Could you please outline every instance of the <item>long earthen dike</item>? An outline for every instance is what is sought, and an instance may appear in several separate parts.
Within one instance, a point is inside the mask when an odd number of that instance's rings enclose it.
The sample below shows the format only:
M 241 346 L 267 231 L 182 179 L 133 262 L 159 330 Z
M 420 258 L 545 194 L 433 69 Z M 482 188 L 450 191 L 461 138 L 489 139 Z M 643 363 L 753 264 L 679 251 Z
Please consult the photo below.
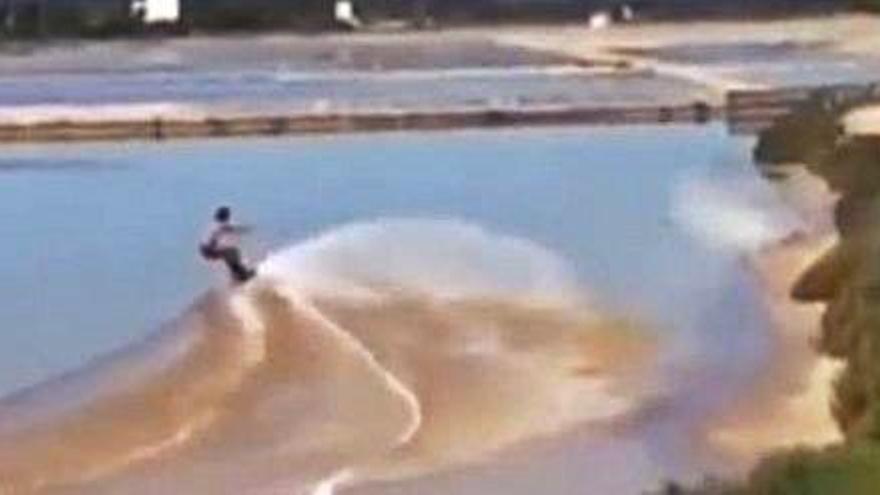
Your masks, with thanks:
M 681 105 L 607 108 L 581 107 L 446 110 L 428 111 L 388 111 L 283 115 L 273 116 L 223 117 L 199 119 L 157 119 L 110 121 L 58 121 L 27 124 L 0 124 L 0 143 L 136 139 L 151 140 L 244 136 L 268 136 L 297 134 L 359 132 L 405 130 L 444 130 L 448 129 L 552 125 L 623 125 L 677 123 L 704 123 L 721 118 L 722 110 L 701 102 Z
M 831 92 L 835 97 L 845 98 L 870 92 L 880 93 L 876 84 L 785 88 L 730 92 L 723 105 L 713 105 L 700 101 L 687 104 L 613 107 L 492 108 L 420 111 L 384 111 L 340 113 L 323 113 L 263 116 L 229 116 L 199 119 L 154 119 L 109 121 L 57 121 L 28 124 L 0 124 L 0 143 L 103 140 L 153 140 L 245 136 L 270 136 L 303 134 L 411 130 L 437 130 L 525 126 L 584 125 L 608 126 L 617 125 L 707 123 L 723 119 L 733 134 L 756 134 L 817 91 Z

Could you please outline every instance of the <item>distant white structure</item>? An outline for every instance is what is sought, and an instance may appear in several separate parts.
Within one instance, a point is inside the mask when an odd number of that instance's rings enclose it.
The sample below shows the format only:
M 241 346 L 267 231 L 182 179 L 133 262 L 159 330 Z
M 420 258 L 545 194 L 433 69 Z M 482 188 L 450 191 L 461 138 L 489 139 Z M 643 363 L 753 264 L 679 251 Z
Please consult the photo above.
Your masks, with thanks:
M 133 16 L 140 19 L 146 24 L 161 23 L 177 23 L 180 19 L 180 0 L 133 0 L 131 4 L 131 11 Z
M 353 0 L 336 0 L 334 8 L 334 18 L 337 23 L 352 28 L 358 28 L 362 26 L 362 23 L 356 14 Z
M 635 20 L 635 13 L 632 7 L 627 4 L 623 4 L 616 9 L 613 16 L 617 22 L 630 22 Z
M 635 13 L 631 6 L 627 4 L 621 4 L 609 10 L 604 10 L 593 12 L 588 19 L 588 25 L 590 29 L 604 29 L 616 23 L 625 23 L 632 22 L 635 18 Z
M 610 12 L 606 11 L 599 11 L 591 14 L 588 21 L 588 27 L 591 29 L 603 29 L 609 27 L 612 23 L 612 17 Z

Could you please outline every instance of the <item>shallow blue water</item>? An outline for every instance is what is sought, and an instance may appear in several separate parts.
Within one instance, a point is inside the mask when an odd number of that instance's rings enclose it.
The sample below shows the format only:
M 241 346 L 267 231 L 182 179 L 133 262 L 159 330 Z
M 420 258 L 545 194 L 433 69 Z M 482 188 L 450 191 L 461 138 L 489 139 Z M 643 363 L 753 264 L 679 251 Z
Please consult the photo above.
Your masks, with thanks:
M 672 194 L 683 177 L 718 172 L 759 180 L 748 163 L 750 140 L 728 137 L 720 127 L 559 128 L 431 133 L 399 133 L 242 140 L 16 146 L 0 149 L 0 226 L 3 232 L 0 257 L 4 262 L 0 289 L 0 394 L 83 364 L 92 357 L 144 335 L 175 314 L 207 286 L 224 283 L 223 276 L 197 259 L 195 246 L 212 209 L 221 202 L 233 206 L 240 218 L 258 228 L 249 248 L 258 254 L 347 222 L 385 217 L 453 217 L 472 221 L 494 231 L 529 238 L 569 258 L 585 286 L 610 304 L 634 309 L 652 317 L 663 331 L 684 332 L 718 316 L 719 306 L 747 327 L 749 297 L 734 255 L 706 248 L 670 222 Z M 747 351 L 755 342 L 745 338 L 730 343 Z M 705 338 L 726 339 L 723 328 L 714 328 Z

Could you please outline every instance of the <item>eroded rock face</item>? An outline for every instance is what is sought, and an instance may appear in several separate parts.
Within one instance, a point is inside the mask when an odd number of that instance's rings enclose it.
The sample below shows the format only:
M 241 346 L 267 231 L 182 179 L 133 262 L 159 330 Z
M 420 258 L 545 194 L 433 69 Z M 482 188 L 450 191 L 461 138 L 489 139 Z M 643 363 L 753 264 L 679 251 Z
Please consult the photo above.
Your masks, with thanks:
M 815 261 L 800 277 L 791 289 L 791 296 L 798 301 L 826 303 L 817 347 L 820 352 L 845 361 L 847 366 L 835 384 L 835 400 L 831 406 L 841 430 L 850 438 L 880 433 L 880 135 L 846 136 L 839 124 L 843 115 L 852 109 L 852 104 L 837 105 L 819 100 L 805 106 L 801 111 L 781 120 L 761 136 L 753 154 L 764 170 L 798 161 L 826 181 L 830 189 L 840 195 L 835 207 L 834 218 L 839 237 L 837 243 Z
M 753 157 L 756 162 L 763 164 L 810 163 L 820 161 L 825 154 L 829 152 L 840 135 L 842 130 L 838 123 L 840 110 L 831 108 L 820 101 L 810 101 L 800 111 L 780 119 L 775 125 L 763 132 L 753 151 Z
M 804 302 L 827 302 L 833 299 L 839 292 L 852 268 L 852 256 L 848 256 L 846 252 L 838 245 L 830 249 L 823 255 L 805 272 L 799 278 L 791 289 L 791 294 L 794 299 Z

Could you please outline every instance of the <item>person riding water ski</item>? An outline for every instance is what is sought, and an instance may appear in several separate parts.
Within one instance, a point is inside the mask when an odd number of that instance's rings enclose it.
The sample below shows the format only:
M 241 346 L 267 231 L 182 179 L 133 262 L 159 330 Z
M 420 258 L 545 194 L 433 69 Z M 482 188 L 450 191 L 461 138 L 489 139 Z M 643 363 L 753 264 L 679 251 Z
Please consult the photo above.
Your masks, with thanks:
M 222 260 L 225 264 L 233 280 L 238 283 L 244 283 L 256 275 L 255 269 L 247 266 L 243 260 L 240 249 L 238 245 L 240 237 L 250 231 L 249 227 L 232 223 L 231 218 L 231 211 L 229 207 L 223 206 L 216 209 L 214 216 L 214 221 L 206 237 L 200 246 L 200 253 L 206 259 L 211 261 Z

